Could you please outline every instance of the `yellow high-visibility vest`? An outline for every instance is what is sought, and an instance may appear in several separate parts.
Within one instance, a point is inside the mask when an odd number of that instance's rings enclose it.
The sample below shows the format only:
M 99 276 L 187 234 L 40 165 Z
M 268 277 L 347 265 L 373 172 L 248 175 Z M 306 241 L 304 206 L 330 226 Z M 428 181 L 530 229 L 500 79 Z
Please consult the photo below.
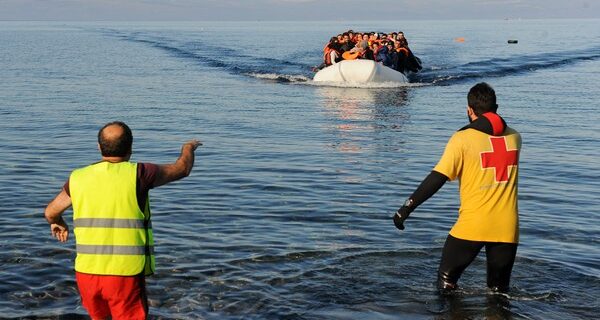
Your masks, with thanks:
M 138 206 L 136 191 L 137 163 L 128 162 L 112 163 L 108 162 L 100 162 L 73 171 L 69 183 L 74 215 L 73 220 L 77 254 L 75 262 L 75 271 L 90 274 L 131 276 L 143 273 L 147 275 L 152 274 L 155 268 L 152 227 L 150 221 L 150 215 L 149 198 L 143 211 Z

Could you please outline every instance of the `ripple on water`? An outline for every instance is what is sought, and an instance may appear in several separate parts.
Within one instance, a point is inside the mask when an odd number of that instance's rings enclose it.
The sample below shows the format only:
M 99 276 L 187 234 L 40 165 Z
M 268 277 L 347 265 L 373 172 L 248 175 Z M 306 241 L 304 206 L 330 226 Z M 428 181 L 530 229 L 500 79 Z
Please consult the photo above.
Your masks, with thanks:
M 496 42 L 499 24 L 450 22 L 403 22 L 414 37 L 413 45 L 428 66 L 421 79 L 443 80 L 445 86 L 421 85 L 398 88 L 342 88 L 306 85 L 323 39 L 340 26 L 335 23 L 134 23 L 84 24 L 28 22 L 1 22 L 0 152 L 0 313 L 9 318 L 81 318 L 83 314 L 73 280 L 74 243 L 60 244 L 51 239 L 43 215 L 44 206 L 58 192 L 73 168 L 97 161 L 96 132 L 106 121 L 125 120 L 134 129 L 134 161 L 174 162 L 184 141 L 193 137 L 203 139 L 191 177 L 152 191 L 158 272 L 148 280 L 152 316 L 161 319 L 382 319 L 402 317 L 421 319 L 510 318 L 589 319 L 599 315 L 597 222 L 600 193 L 598 123 L 594 117 L 599 70 L 596 21 L 508 21 L 502 22 L 502 33 L 525 29 L 518 47 Z M 520 203 L 521 239 L 510 296 L 489 295 L 485 286 L 485 262 L 483 253 L 465 273 L 456 296 L 438 296 L 433 284 L 445 236 L 456 218 L 459 203 L 457 183 L 450 183 L 412 214 L 403 233 L 393 229 L 389 216 L 434 166 L 452 132 L 464 125 L 465 95 L 472 83 L 486 80 L 495 87 L 504 117 L 523 134 L 524 144 L 520 166 Z M 469 46 L 447 45 L 449 30 L 472 34 Z M 394 30 L 398 23 L 378 21 L 381 30 Z M 281 45 L 276 49 L 259 45 L 265 38 Z M 373 29 L 373 23 L 355 22 L 358 28 Z M 545 32 L 565 43 L 545 41 Z M 513 69 L 534 64 L 535 71 Z M 519 61 L 504 58 L 510 55 L 521 57 Z M 73 212 L 66 212 L 70 224 Z

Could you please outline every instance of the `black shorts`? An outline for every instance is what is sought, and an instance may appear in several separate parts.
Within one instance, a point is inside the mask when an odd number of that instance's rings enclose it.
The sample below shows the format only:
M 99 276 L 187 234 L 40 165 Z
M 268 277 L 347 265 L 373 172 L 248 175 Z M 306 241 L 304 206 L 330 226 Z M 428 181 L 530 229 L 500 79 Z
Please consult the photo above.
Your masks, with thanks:
M 455 287 L 457 282 L 465 269 L 469 266 L 484 246 L 486 247 L 487 269 L 487 286 L 493 290 L 504 292 L 508 291 L 510 278 L 516 254 L 518 244 L 514 243 L 471 241 L 459 239 L 452 236 L 448 235 L 443 249 L 441 261 L 438 273 L 438 285 L 441 288 Z

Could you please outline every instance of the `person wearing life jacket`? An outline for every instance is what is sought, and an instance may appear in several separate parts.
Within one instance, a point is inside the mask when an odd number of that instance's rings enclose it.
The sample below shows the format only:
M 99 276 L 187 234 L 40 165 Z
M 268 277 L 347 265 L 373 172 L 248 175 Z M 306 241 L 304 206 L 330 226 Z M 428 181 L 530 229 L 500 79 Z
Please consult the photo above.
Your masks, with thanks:
M 332 37 L 330 41 L 325 48 L 324 53 L 324 62 L 326 66 L 328 66 L 336 63 L 340 61 L 341 59 L 340 46 L 336 38 Z
M 400 31 L 397 33 L 396 40 L 400 42 L 405 46 L 408 47 L 408 42 L 406 38 L 405 37 L 404 33 L 401 31 Z
M 397 41 L 401 42 L 401 47 L 406 49 L 407 51 L 406 57 L 405 70 L 413 72 L 419 72 L 422 68 L 421 60 L 416 56 L 415 56 L 410 48 L 409 48 L 407 39 L 405 37 L 404 33 L 400 31 L 397 35 Z
M 356 37 L 357 33 L 354 32 L 354 31 L 350 29 L 350 30 L 347 31 L 349 38 L 350 42 L 354 44 L 358 43 L 357 42 Z
M 340 61 L 340 57 L 338 49 L 336 49 L 336 46 L 328 46 L 325 51 L 324 56 L 325 61 L 324 59 L 325 66 L 329 66 L 335 64 Z
M 375 32 L 371 32 L 369 35 L 369 41 L 368 43 L 370 47 L 374 44 L 372 43 L 378 43 L 378 36 Z
M 186 177 L 191 173 L 194 162 L 194 153 L 200 142 L 194 139 L 182 145 L 181 154 L 175 163 L 163 165 L 130 162 L 133 137 L 130 129 L 124 122 L 112 122 L 105 125 L 98 133 L 98 144 L 102 157 L 101 161 L 73 171 L 60 192 L 45 208 L 45 217 L 50 225 L 51 235 L 63 243 L 69 239 L 69 228 L 62 215 L 69 207 L 73 206 L 73 220 L 76 248 L 75 269 L 77 283 L 82 303 L 92 319 L 147 319 L 148 307 L 145 285 L 145 276 L 153 274 L 155 267 L 154 248 L 149 195 L 149 190 Z
M 403 46 L 401 41 L 397 41 L 395 44 L 394 51 L 396 52 L 394 65 L 394 69 L 402 73 L 406 74 L 408 71 L 407 62 L 410 55 L 409 49 Z
M 323 53 L 323 62 L 318 66 L 311 69 L 316 72 L 326 67 L 341 61 L 342 58 L 340 53 L 339 44 L 336 37 L 332 37 L 324 48 Z
M 463 272 L 477 256 L 481 249 L 485 247 L 487 262 L 487 285 L 492 291 L 507 292 L 519 240 L 518 197 L 518 179 L 519 157 L 522 142 L 520 134 L 515 130 L 507 126 L 505 120 L 497 114 L 496 96 L 493 88 L 486 83 L 479 83 L 470 89 L 468 95 L 467 113 L 470 123 L 452 135 L 439 162 L 422 182 L 416 190 L 404 203 L 393 217 L 394 226 L 403 231 L 405 221 L 413 211 L 434 194 L 448 181 L 459 180 L 460 204 L 457 221 L 450 231 L 443 248 L 438 274 L 438 288 L 444 293 L 454 290 L 458 287 L 457 283 Z
M 344 33 L 343 36 L 343 41 L 340 45 L 340 53 L 342 53 L 342 54 L 347 51 L 350 51 L 355 45 L 355 43 L 350 40 L 348 33 Z

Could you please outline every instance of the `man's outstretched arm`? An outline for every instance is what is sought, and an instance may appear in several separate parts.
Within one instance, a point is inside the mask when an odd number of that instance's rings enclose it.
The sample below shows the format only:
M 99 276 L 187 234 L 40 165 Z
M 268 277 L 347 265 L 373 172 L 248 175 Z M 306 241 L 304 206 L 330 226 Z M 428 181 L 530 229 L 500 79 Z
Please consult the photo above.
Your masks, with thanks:
M 395 226 L 400 230 L 404 230 L 404 222 L 410 214 L 413 211 L 421 204 L 432 196 L 448 181 L 448 177 L 443 174 L 436 171 L 431 171 L 431 173 L 424 179 L 416 190 L 397 211 L 393 218 Z
M 197 140 L 192 140 L 183 144 L 180 156 L 175 163 L 162 165 L 159 164 L 156 179 L 153 186 L 156 187 L 175 181 L 188 176 L 191 172 L 193 167 L 195 158 L 194 153 L 198 146 L 203 144 Z

